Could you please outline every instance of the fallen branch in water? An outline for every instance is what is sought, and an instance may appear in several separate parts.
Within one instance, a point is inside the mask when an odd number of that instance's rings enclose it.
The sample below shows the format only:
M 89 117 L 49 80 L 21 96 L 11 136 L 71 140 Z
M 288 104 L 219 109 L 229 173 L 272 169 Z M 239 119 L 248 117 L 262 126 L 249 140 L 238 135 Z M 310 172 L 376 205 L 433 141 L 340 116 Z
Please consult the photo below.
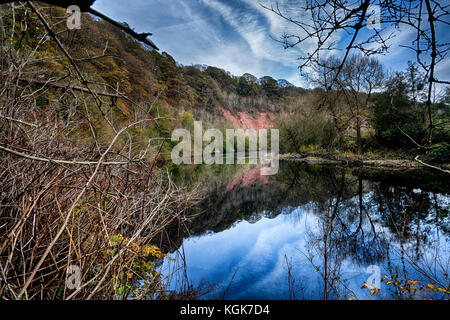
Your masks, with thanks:
M 417 155 L 414 159 L 414 160 L 423 165 L 430 168 L 438 170 L 442 172 L 450 174 L 450 170 L 446 170 L 439 167 L 434 166 L 426 163 L 419 159 L 419 155 Z

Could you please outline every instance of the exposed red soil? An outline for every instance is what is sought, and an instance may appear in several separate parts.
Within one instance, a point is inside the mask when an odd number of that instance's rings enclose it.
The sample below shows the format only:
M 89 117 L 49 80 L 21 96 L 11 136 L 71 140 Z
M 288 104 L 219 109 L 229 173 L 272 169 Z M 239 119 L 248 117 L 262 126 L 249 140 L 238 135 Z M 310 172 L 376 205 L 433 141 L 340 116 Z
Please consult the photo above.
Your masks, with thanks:
M 248 129 L 257 129 L 255 130 L 264 129 L 270 129 L 274 127 L 273 123 L 270 118 L 268 114 L 264 112 L 260 113 L 258 118 L 255 118 L 246 112 L 238 112 L 239 117 L 237 117 L 227 110 L 221 107 L 220 109 L 227 120 L 231 121 L 233 125 L 237 128 Z

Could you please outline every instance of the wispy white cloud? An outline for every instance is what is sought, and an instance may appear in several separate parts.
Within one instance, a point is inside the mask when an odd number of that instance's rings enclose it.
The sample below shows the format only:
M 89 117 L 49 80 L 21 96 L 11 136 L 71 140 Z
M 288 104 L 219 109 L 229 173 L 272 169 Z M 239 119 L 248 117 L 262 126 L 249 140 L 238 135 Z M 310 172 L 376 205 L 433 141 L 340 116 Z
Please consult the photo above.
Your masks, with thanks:
M 283 52 L 282 45 L 271 38 L 267 28 L 258 11 L 250 11 L 248 6 L 232 6 L 216 0 L 202 0 L 203 3 L 217 11 L 232 28 L 245 40 L 251 51 L 251 52 L 256 58 L 279 62 L 289 66 L 295 64 L 295 57 L 290 53 Z
M 269 75 L 277 79 L 283 78 L 297 85 L 308 86 L 300 77 L 298 69 L 299 62 L 298 58 L 316 47 L 315 41 L 309 40 L 294 48 L 285 50 L 280 42 L 274 41 L 284 34 L 302 35 L 302 30 L 294 24 L 289 22 L 261 6 L 260 3 L 270 6 L 275 0 L 154 0 L 150 2 L 146 0 L 134 0 L 132 5 L 123 1 L 97 0 L 94 7 L 120 21 L 126 21 L 139 32 L 148 31 L 153 32 L 153 39 L 162 50 L 169 53 L 179 62 L 186 65 L 193 64 L 206 64 L 219 67 L 238 75 L 248 72 L 258 77 Z M 391 42 L 392 46 L 389 55 L 379 57 L 387 68 L 397 70 L 405 68 L 407 61 L 416 59 L 409 49 L 399 47 L 399 44 L 409 44 L 413 35 L 409 29 L 398 30 L 398 36 Z M 300 0 L 276 0 L 280 8 L 287 16 L 299 21 L 307 22 L 310 18 L 300 5 Z M 438 69 L 439 74 L 444 76 L 449 73 L 449 65 L 447 61 L 441 63 Z M 347 38 L 343 33 L 337 33 L 332 40 L 344 46 Z M 336 51 L 324 52 L 322 57 L 340 53 Z

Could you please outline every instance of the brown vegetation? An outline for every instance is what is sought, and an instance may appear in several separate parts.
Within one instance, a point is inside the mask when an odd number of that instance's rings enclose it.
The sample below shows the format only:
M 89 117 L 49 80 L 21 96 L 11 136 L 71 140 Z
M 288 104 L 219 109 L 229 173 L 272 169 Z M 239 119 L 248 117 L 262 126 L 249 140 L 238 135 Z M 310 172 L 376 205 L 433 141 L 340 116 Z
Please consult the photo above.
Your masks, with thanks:
M 38 8 L 29 3 L 29 6 L 1 7 L 5 12 L 1 41 L 0 80 L 0 295 L 3 299 L 99 299 L 158 298 L 167 296 L 161 275 L 155 270 L 155 264 L 166 256 L 159 248 L 166 239 L 165 228 L 175 222 L 178 229 L 183 227 L 184 213 L 193 201 L 193 195 L 177 187 L 171 180 L 165 169 L 158 166 L 158 160 L 162 145 L 156 136 L 145 141 L 135 133 L 163 125 L 167 118 L 154 111 L 157 100 L 147 104 L 145 99 L 136 102 L 122 91 L 131 92 L 131 88 L 119 89 L 120 75 L 106 72 L 116 61 L 106 55 L 98 58 L 96 52 L 89 53 L 92 43 L 86 41 L 87 57 L 76 56 L 70 44 L 73 34 L 53 31 L 58 27 L 55 12 Z M 80 285 L 72 289 L 68 284 L 71 266 L 79 267 Z M 90 71 L 93 65 L 104 70 L 96 80 Z M 63 80 L 71 86 L 58 86 Z M 121 99 L 111 99 L 117 94 Z

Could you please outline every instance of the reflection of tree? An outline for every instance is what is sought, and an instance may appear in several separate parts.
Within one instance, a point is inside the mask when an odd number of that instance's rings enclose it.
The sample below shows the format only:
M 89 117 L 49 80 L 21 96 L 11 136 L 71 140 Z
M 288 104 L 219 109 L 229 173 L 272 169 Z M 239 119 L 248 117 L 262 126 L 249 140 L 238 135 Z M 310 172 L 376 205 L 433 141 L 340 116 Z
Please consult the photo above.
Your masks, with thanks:
M 217 168 L 209 167 L 215 174 L 206 173 L 202 174 L 202 184 L 207 191 L 204 199 L 195 210 L 202 213 L 190 223 L 189 232 L 194 235 L 198 235 L 210 230 L 217 232 L 227 229 L 237 221 L 245 220 L 254 223 L 263 217 L 274 218 L 280 214 L 291 212 L 293 208 L 313 202 L 323 202 L 336 195 L 339 176 L 345 175 L 345 169 L 336 170 L 332 168 L 307 166 L 297 162 L 281 162 L 279 173 L 275 176 L 269 178 L 269 183 L 264 183 L 257 181 L 249 185 L 237 184 L 230 190 L 225 191 L 229 182 L 233 179 L 232 175 L 224 175 L 217 172 Z M 344 193 L 346 197 L 351 197 L 355 192 L 351 184 L 346 180 Z M 244 175 L 246 169 L 252 169 L 247 166 L 235 166 L 234 168 L 239 174 Z
M 375 182 L 384 183 L 388 185 L 410 187 L 414 187 L 429 192 L 435 192 L 450 195 L 450 179 L 448 179 L 448 175 L 444 175 L 439 172 L 427 170 L 416 170 L 412 172 L 407 170 L 399 170 L 379 169 L 375 170 L 354 168 L 351 173 L 365 180 L 369 180 Z
M 429 192 L 405 186 L 394 186 L 381 183 L 374 188 L 371 200 L 375 210 L 380 214 L 383 225 L 389 228 L 391 240 L 387 262 L 388 273 L 393 285 L 392 297 L 398 299 L 421 299 L 427 297 L 437 299 L 448 298 L 450 285 L 449 273 L 450 259 L 445 248 L 447 244 L 446 240 L 440 240 L 442 234 L 449 235 L 449 207 L 446 202 L 438 200 L 439 195 L 434 192 Z M 441 291 L 436 291 L 435 287 L 439 287 Z M 393 256 L 398 263 L 394 263 Z M 410 279 L 421 279 L 421 281 L 415 280 Z
M 409 180 L 401 180 L 404 187 L 395 185 L 394 179 L 376 184 L 368 182 L 365 178 L 372 177 L 370 173 L 356 171 L 357 176 L 342 168 L 306 165 L 295 161 L 281 161 L 279 174 L 269 177 L 269 184 L 257 180 L 248 185 L 238 183 L 228 190 L 229 183 L 237 177 L 245 175 L 245 171 L 255 169 L 250 165 L 220 166 L 199 166 L 183 167 L 177 174 L 178 180 L 192 186 L 198 186 L 206 194 L 195 211 L 196 217 L 192 218 L 188 228 L 191 235 L 199 235 L 209 230 L 217 232 L 227 229 L 238 221 L 245 220 L 253 223 L 264 217 L 273 218 L 281 214 L 289 214 L 294 208 L 308 204 L 314 204 L 319 215 L 324 212 L 330 199 L 336 199 L 340 194 L 339 208 L 336 220 L 341 240 L 339 250 L 347 256 L 352 256 L 359 263 L 377 260 L 378 254 L 371 251 L 380 240 L 377 238 L 375 225 L 379 222 L 377 211 L 380 211 L 382 223 L 393 231 L 405 229 L 405 235 L 412 233 L 411 227 L 401 226 L 404 222 L 415 223 L 423 219 L 431 212 L 440 212 L 441 217 L 449 211 L 441 206 L 437 200 L 433 201 L 433 195 L 427 192 L 413 193 L 414 181 L 409 174 Z M 443 221 L 438 219 L 441 228 L 448 228 Z
M 209 230 L 216 232 L 228 229 L 238 221 L 245 220 L 254 223 L 263 217 L 274 218 L 280 214 L 289 214 L 299 206 L 312 206 L 321 224 L 319 232 L 310 235 L 310 245 L 314 250 L 317 257 L 326 255 L 328 268 L 332 265 L 336 266 L 345 259 L 351 259 L 353 263 L 365 266 L 378 263 L 385 258 L 390 237 L 380 230 L 385 227 L 394 235 L 394 240 L 407 241 L 414 240 L 417 257 L 420 250 L 424 250 L 429 241 L 429 226 L 424 229 L 424 219 L 428 219 L 431 212 L 435 215 L 432 220 L 435 226 L 448 233 L 448 220 L 443 219 L 448 215 L 448 209 L 435 193 L 417 189 L 413 179 L 402 176 L 401 186 L 395 185 L 395 179 L 374 183 L 364 179 L 368 177 L 376 177 L 369 173 L 356 170 L 353 175 L 346 169 L 332 167 L 307 165 L 293 161 L 281 161 L 278 175 L 269 178 L 269 182 L 256 180 L 249 184 L 241 183 L 233 183 L 230 190 L 230 181 L 239 181 L 239 176 L 244 176 L 247 170 L 253 170 L 253 166 L 193 166 L 178 174 L 178 179 L 188 179 L 189 185 L 200 185 L 200 189 L 205 190 L 206 195 L 195 210 L 195 215 L 188 224 L 189 235 L 200 235 Z M 429 190 L 433 190 L 433 185 L 424 185 Z M 332 268 L 327 273 L 328 278 L 332 272 Z
M 306 255 L 308 259 L 319 273 L 324 283 L 323 290 L 323 296 L 326 300 L 334 298 L 341 299 L 352 293 L 341 273 L 342 262 L 349 257 L 354 263 L 367 265 L 382 261 L 386 252 L 387 242 L 382 238 L 377 236 L 376 230 L 371 217 L 367 211 L 363 196 L 363 183 L 362 179 L 349 178 L 344 171 L 332 185 L 337 192 L 336 196 L 323 202 L 317 202 L 315 211 L 319 218 L 319 226 L 317 230 L 308 232 L 308 251 Z M 348 186 L 356 186 L 357 196 L 352 193 L 348 193 Z
M 395 238 L 401 242 L 413 242 L 419 257 L 420 249 L 431 242 L 429 231 L 432 227 L 431 222 L 438 228 L 449 234 L 447 222 L 444 218 L 448 215 L 448 207 L 443 203 L 440 204 L 435 193 L 426 192 L 418 189 L 414 190 L 412 187 L 394 186 L 381 183 L 374 187 L 371 199 L 371 203 L 380 216 L 383 224 L 388 227 Z
M 444 208 L 445 202 L 438 200 L 438 194 L 408 187 L 388 185 L 384 183 L 371 186 L 367 196 L 364 195 L 364 181 L 360 178 L 350 182 L 343 177 L 337 196 L 324 202 L 316 202 L 316 212 L 319 218 L 319 227 L 313 232 L 308 232 L 308 251 L 306 256 L 315 268 L 323 281 L 323 299 L 342 298 L 352 294 L 341 272 L 342 261 L 350 257 L 353 263 L 367 266 L 373 264 L 380 265 L 388 257 L 388 270 L 395 283 L 406 283 L 410 269 L 419 274 L 430 283 L 438 284 L 442 288 L 448 287 L 448 258 L 439 254 L 439 249 L 431 232 L 442 230 L 447 233 L 448 220 L 443 219 L 448 213 L 448 208 Z M 345 198 L 345 184 L 357 185 L 357 196 Z M 397 289 L 396 298 L 412 298 L 416 294 Z M 393 265 L 391 258 L 392 253 L 400 258 L 401 265 Z M 390 229 L 388 233 L 383 231 L 384 226 Z M 432 257 L 424 258 L 425 252 Z
M 391 254 L 395 251 L 403 265 L 395 267 L 388 261 L 388 266 L 391 275 L 395 275 L 396 279 L 407 278 L 409 267 L 417 272 L 431 283 L 438 283 L 445 288 L 445 280 L 449 277 L 444 275 L 444 281 L 440 280 L 448 267 L 447 258 L 439 256 L 434 237 L 432 232 L 441 230 L 448 233 L 448 210 L 445 206 L 445 202 L 438 200 L 439 195 L 433 192 L 428 192 L 408 186 L 397 186 L 385 183 L 370 184 L 370 192 L 364 191 L 364 181 L 360 177 L 352 181 L 342 179 L 342 187 L 335 190 L 345 190 L 345 184 L 357 185 L 357 196 L 345 198 L 345 193 L 340 191 L 336 197 L 325 202 L 316 202 L 316 214 L 320 217 L 318 230 L 314 233 L 308 233 L 309 247 L 308 258 L 318 271 L 324 282 L 324 299 L 339 298 L 350 293 L 340 272 L 342 262 L 347 258 L 351 258 L 353 263 L 367 266 L 373 264 L 380 264 Z M 435 253 L 431 259 L 424 259 L 424 253 Z M 399 291 L 397 297 L 405 298 L 405 294 Z M 381 229 L 386 227 L 390 232 L 386 233 Z

